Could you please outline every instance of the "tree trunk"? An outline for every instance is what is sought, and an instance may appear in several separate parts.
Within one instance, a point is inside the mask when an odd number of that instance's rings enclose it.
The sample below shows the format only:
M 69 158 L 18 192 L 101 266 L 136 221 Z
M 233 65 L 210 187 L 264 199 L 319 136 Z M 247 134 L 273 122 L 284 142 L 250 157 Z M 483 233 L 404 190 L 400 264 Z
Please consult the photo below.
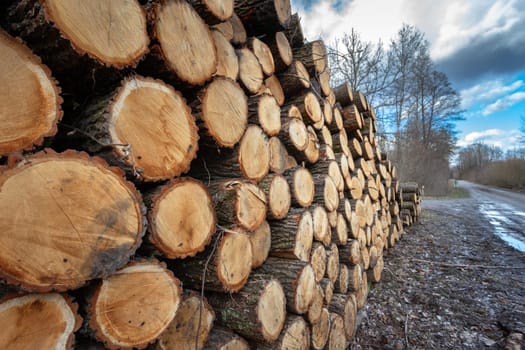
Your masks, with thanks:
M 297 60 L 293 60 L 289 66 L 284 70 L 278 74 L 278 77 L 286 97 L 288 98 L 292 98 L 296 95 L 303 90 L 310 88 L 310 76 L 308 72 L 301 61 Z
M 252 260 L 252 252 L 251 243 L 248 235 L 229 230 L 217 236 L 216 241 L 203 252 L 190 259 L 186 259 L 179 262 L 174 263 L 173 270 L 177 272 L 184 284 L 194 289 L 200 290 L 203 285 L 206 290 L 221 292 L 235 292 L 241 289 L 246 283 L 251 272 Z M 240 256 L 239 252 L 244 252 Z
M 57 131 L 57 124 L 62 117 L 60 90 L 57 83 L 46 66 L 41 63 L 40 58 L 33 54 L 27 47 L 0 30 L 0 49 L 2 53 L 0 60 L 1 65 L 12 72 L 16 72 L 16 79 L 3 79 L 0 97 L 0 103 L 2 107 L 2 128 L 0 132 L 0 156 L 8 155 L 9 153 L 31 149 L 42 144 L 45 137 L 54 136 Z M 7 71 L 1 75 L 6 78 Z
M 263 276 L 273 276 L 281 282 L 286 298 L 286 306 L 289 311 L 298 314 L 303 314 L 307 312 L 313 297 L 315 285 L 315 276 L 312 268 L 309 263 L 297 260 L 290 260 L 273 257 L 269 257 L 263 267 L 262 265 L 254 275 L 254 278 L 260 274 Z M 285 269 L 281 268 L 286 265 Z
M 0 275 L 8 282 L 30 291 L 44 292 L 53 290 L 64 291 L 81 287 L 86 281 L 97 278 L 105 278 L 127 263 L 141 242 L 146 226 L 145 211 L 140 195 L 132 184 L 124 180 L 122 171 L 109 167 L 102 159 L 73 151 L 67 151 L 60 154 L 47 150 L 25 158 L 24 162 L 10 168 L 4 168 L 0 175 L 0 232 L 4 233 L 0 238 L 0 245 L 4 252 L 0 264 Z
M 291 8 L 289 0 L 239 0 L 235 2 L 235 11 L 241 19 L 247 31 L 250 35 L 255 36 L 263 34 L 274 33 L 288 27 L 291 19 Z
M 321 314 L 319 321 L 311 326 L 312 340 L 311 344 L 313 349 L 320 350 L 324 348 L 328 341 L 330 333 L 330 315 L 329 311 L 325 308 L 323 308 Z
M 275 71 L 275 67 L 274 58 L 270 49 L 264 42 L 255 37 L 251 37 L 253 38 L 248 39 L 247 45 L 256 57 L 260 65 L 265 76 L 269 76 L 273 75 Z
M 212 26 L 228 20 L 230 19 L 233 14 L 234 6 L 234 0 L 189 0 L 189 2 L 197 12 L 202 19 L 209 25 Z
M 258 124 L 268 136 L 275 136 L 281 131 L 281 110 L 274 97 L 268 94 L 261 94 L 249 98 L 248 106 L 249 116 L 248 121 L 253 124 Z
M 282 174 L 287 180 L 290 185 L 292 193 L 292 205 L 306 208 L 310 206 L 314 199 L 314 187 L 315 187 L 313 178 L 309 170 L 302 167 L 298 166 L 287 170 Z
M 331 235 L 329 223 L 327 214 L 325 208 L 317 204 L 312 210 L 313 224 L 313 232 L 315 240 L 322 243 L 326 247 L 330 246 L 331 240 Z
M 312 246 L 310 261 L 310 263 L 314 271 L 315 279 L 318 284 L 325 274 L 326 270 L 327 257 L 325 248 L 322 244 L 318 242 L 314 242 Z
M 75 339 L 74 334 L 81 326 L 82 320 L 77 313 L 78 305 L 74 303 L 69 296 L 55 293 L 47 294 L 10 295 L 0 303 L 0 325 L 2 329 L 2 337 L 0 337 L 0 348 L 5 349 L 68 349 L 72 347 Z
M 305 66 L 311 75 L 321 74 L 327 68 L 328 62 L 326 48 L 322 40 L 317 40 L 315 41 L 309 42 L 300 47 L 293 48 L 293 54 L 296 59 L 302 61 Z
M 270 344 L 266 343 L 258 344 L 256 349 L 277 350 L 300 349 L 310 349 L 310 329 L 303 317 L 289 314 L 287 316 L 285 325 L 278 339 L 274 342 Z
M 133 262 L 106 279 L 102 280 L 88 301 L 87 323 L 97 339 L 104 343 L 106 347 L 111 349 L 126 348 L 144 348 L 150 343 L 154 342 L 170 324 L 178 312 L 181 299 L 181 287 L 179 281 L 164 264 L 154 261 Z
M 278 32 L 273 35 L 268 35 L 262 38 L 270 49 L 274 59 L 275 67 L 275 72 L 278 73 L 283 72 L 292 63 L 293 59 L 293 55 L 291 47 L 289 42 L 284 32 Z
M 215 313 L 205 298 L 202 298 L 198 293 L 191 291 L 189 292 L 185 291 L 182 300 L 173 320 L 159 338 L 156 349 L 161 350 L 179 349 L 190 350 L 197 348 L 202 349 L 208 338 L 209 334 L 213 327 L 213 322 L 215 318 Z
M 156 181 L 169 179 L 188 171 L 198 149 L 198 129 L 190 109 L 181 94 L 168 85 L 158 80 L 137 76 L 123 80 L 120 87 L 109 95 L 92 100 L 79 118 L 78 127 L 91 137 L 84 137 L 84 143 L 82 147 L 91 152 L 102 152 L 109 147 L 113 152 L 107 151 L 103 153 L 109 162 L 123 167 L 143 181 Z
M 276 340 L 279 336 L 284 326 L 286 315 L 286 301 L 284 292 L 280 282 L 270 277 L 264 277 L 259 275 L 255 278 L 251 278 L 241 291 L 234 294 L 213 294 L 208 299 L 209 303 L 213 306 L 216 311 L 216 315 L 218 322 L 246 338 L 258 342 L 270 342 Z
M 239 64 L 237 56 L 235 50 L 226 37 L 224 33 L 223 33 L 218 30 L 212 30 L 211 34 L 213 38 L 217 53 L 217 59 L 216 76 L 222 76 L 233 80 L 233 81 L 237 80 L 239 72 Z M 228 21 L 223 23 L 229 23 Z
M 209 335 L 207 343 L 204 345 L 203 350 L 250 350 L 249 344 L 242 338 L 233 332 L 228 328 L 214 325 Z
M 239 61 L 239 79 L 242 84 L 245 88 L 250 94 L 255 94 L 261 91 L 263 84 L 264 77 L 262 69 L 257 58 L 253 52 L 249 49 L 245 47 L 236 51 Z
M 204 250 L 205 246 L 209 243 L 216 230 L 217 221 L 212 200 L 206 187 L 200 182 L 190 178 L 180 178 L 145 194 L 145 199 L 149 208 L 148 217 L 150 240 L 165 256 L 171 259 L 188 257 Z
M 306 262 L 310 262 L 310 255 L 313 239 L 312 217 L 310 212 L 305 209 L 293 209 L 284 220 L 270 221 L 272 236 L 270 255 L 283 258 L 300 260 Z

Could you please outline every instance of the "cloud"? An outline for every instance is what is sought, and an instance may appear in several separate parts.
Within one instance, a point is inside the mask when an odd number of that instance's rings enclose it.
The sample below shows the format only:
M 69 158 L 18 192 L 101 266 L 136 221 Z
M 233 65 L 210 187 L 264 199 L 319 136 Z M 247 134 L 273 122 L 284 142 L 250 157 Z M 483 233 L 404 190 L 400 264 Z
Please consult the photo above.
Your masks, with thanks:
M 506 86 L 501 78 L 500 80 L 491 80 L 482 82 L 471 87 L 460 91 L 460 96 L 461 94 L 463 108 L 467 109 L 475 104 L 492 101 L 510 93 L 514 92 L 525 85 L 525 83 L 521 80 L 514 81 Z
M 499 147 L 505 150 L 511 149 L 517 145 L 520 137 L 520 133 L 519 130 L 514 130 L 489 129 L 482 131 L 472 132 L 468 134 L 463 137 L 458 141 L 457 146 L 464 147 L 477 142 L 481 142 L 488 145 L 493 146 Z
M 519 91 L 514 93 L 507 96 L 502 97 L 495 102 L 486 107 L 482 112 L 482 115 L 486 116 L 491 114 L 505 109 L 517 103 L 525 100 L 525 91 Z

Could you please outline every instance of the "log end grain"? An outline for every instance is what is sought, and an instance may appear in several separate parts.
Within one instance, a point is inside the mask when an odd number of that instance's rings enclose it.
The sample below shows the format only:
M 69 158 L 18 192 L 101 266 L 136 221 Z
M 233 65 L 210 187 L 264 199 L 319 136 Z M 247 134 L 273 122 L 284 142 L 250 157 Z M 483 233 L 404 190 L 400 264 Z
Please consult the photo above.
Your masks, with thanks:
M 269 341 L 277 340 L 285 324 L 286 312 L 286 301 L 284 292 L 281 285 L 275 280 L 271 280 L 264 288 L 261 294 L 257 307 L 257 314 L 261 327 L 261 331 L 264 338 Z
M 280 119 L 281 110 L 278 104 L 276 99 L 272 96 L 268 94 L 263 94 L 259 99 L 257 111 L 258 117 L 258 121 L 262 129 L 270 136 L 274 136 L 278 134 L 281 129 L 281 117 Z
M 236 81 L 239 73 L 239 67 L 238 60 L 237 56 L 233 47 L 223 33 L 217 30 L 213 30 L 212 33 L 217 53 L 217 64 L 216 75 L 226 77 Z
M 271 218 L 276 219 L 284 219 L 288 213 L 291 205 L 291 195 L 290 188 L 288 183 L 284 177 L 280 175 L 277 175 L 272 177 L 268 193 L 268 214 Z
M 269 254 L 271 246 L 271 231 L 270 226 L 267 221 L 263 221 L 261 225 L 252 232 L 249 235 L 250 240 L 252 248 L 252 269 L 256 268 L 264 264 Z
M 248 235 L 241 233 L 225 232 L 218 248 L 216 256 L 216 268 L 218 278 L 226 291 L 237 291 L 245 285 L 251 272 L 252 260 L 252 246 Z
M 259 181 L 268 174 L 270 166 L 270 152 L 269 141 L 263 130 L 259 127 L 255 125 L 249 125 L 241 140 L 239 150 L 239 162 L 241 170 L 244 176 L 249 179 L 257 182 Z
M 273 56 L 271 51 L 269 47 L 262 41 L 254 37 L 249 40 L 249 47 L 251 47 L 252 51 L 257 58 L 264 74 L 267 76 L 272 76 L 275 70 L 275 66 Z
M 307 169 L 302 167 L 298 167 L 293 173 L 291 186 L 293 199 L 302 207 L 307 207 L 311 205 L 313 201 L 314 197 L 314 191 L 315 187 L 313 178 L 311 174 Z
M 259 92 L 263 85 L 263 81 L 264 77 L 262 69 L 260 64 L 256 56 L 250 49 L 247 48 L 237 49 L 237 53 L 239 61 L 239 79 L 243 85 L 251 94 L 255 94 Z
M 312 348 L 319 350 L 323 349 L 327 343 L 329 338 L 330 332 L 330 313 L 326 308 L 322 308 L 321 315 L 317 323 L 313 324 L 311 327 L 311 340 Z

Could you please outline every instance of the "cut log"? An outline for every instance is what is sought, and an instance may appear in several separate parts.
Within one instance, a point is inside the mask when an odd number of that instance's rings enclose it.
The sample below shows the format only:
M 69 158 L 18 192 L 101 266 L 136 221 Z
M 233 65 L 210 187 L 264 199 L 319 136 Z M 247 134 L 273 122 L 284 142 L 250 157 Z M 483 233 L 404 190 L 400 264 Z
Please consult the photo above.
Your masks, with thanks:
M 112 152 L 107 151 L 102 154 L 113 164 L 117 164 L 130 171 L 144 181 L 156 181 L 168 179 L 188 171 L 190 167 L 190 162 L 195 158 L 198 147 L 198 130 L 190 109 L 181 94 L 168 85 L 158 80 L 136 76 L 125 80 L 116 92 L 92 101 L 82 114 L 79 123 L 79 128 L 92 137 L 87 139 L 83 146 L 91 152 L 102 152 L 110 145 Z
M 262 89 L 263 85 L 263 81 L 264 77 L 262 69 L 256 56 L 249 48 L 243 48 L 236 51 L 239 61 L 239 79 L 242 84 L 245 88 L 250 94 L 256 94 Z
M 268 174 L 259 184 L 259 188 L 265 193 L 267 200 L 267 217 L 271 219 L 283 219 L 287 216 L 291 203 L 291 194 L 289 185 L 285 178 L 281 175 L 275 174 Z
M 315 187 L 314 196 L 314 201 L 319 204 L 324 206 L 329 212 L 334 211 L 338 208 L 339 202 L 339 194 L 336 186 L 332 178 L 328 175 L 313 175 L 314 183 Z
M 275 98 L 268 94 L 262 94 L 260 95 L 249 97 L 248 107 L 249 113 L 249 117 L 248 121 L 253 124 L 258 124 L 268 136 L 275 136 L 281 131 L 281 120 L 280 116 L 281 112 L 280 108 Z
M 331 280 L 327 278 L 323 278 L 320 282 L 319 285 L 322 287 L 324 296 L 324 301 L 325 305 L 330 305 L 334 290 L 334 284 Z
M 189 350 L 197 348 L 202 349 L 208 338 L 209 333 L 212 329 L 215 317 L 215 313 L 205 298 L 203 299 L 198 293 L 190 291 L 184 293 L 182 300 L 173 320 L 159 338 L 156 349 L 160 350 L 183 349 Z
M 154 29 L 153 36 L 159 43 L 163 60 L 166 64 L 176 75 L 182 81 L 192 85 L 202 85 L 215 73 L 217 64 L 217 56 L 212 35 L 208 27 L 189 3 L 183 0 L 168 0 L 156 4 L 152 21 Z M 161 69 L 157 65 L 156 70 Z
M 319 159 L 320 155 L 320 147 L 316 133 L 313 127 L 310 124 L 307 128 L 308 134 L 308 143 L 307 147 L 304 152 L 304 159 L 298 158 L 302 161 L 306 161 L 312 164 L 316 163 Z
M 276 350 L 301 349 L 310 349 L 310 329 L 303 317 L 289 314 L 287 316 L 285 325 L 278 339 L 271 344 L 265 343 L 257 345 L 257 349 Z
M 150 240 L 165 256 L 171 259 L 193 256 L 198 252 L 202 251 L 209 242 L 216 229 L 216 218 L 212 200 L 205 186 L 200 182 L 190 178 L 182 178 L 174 180 L 167 184 L 158 188 L 152 193 L 148 193 L 145 197 L 149 207 L 148 217 Z
M 229 43 L 233 41 L 234 33 L 233 27 L 231 21 L 231 17 L 229 21 L 222 22 L 211 27 L 212 30 L 220 32 L 226 39 Z
M 343 109 L 342 114 L 343 122 L 343 126 L 348 133 L 354 132 L 355 131 L 361 129 L 363 125 L 363 121 L 361 116 L 357 108 L 353 103 Z
M 320 144 L 319 147 L 319 157 L 318 161 L 336 160 L 336 156 L 331 146 L 324 144 Z
M 216 211 L 218 220 L 221 225 L 226 225 L 231 224 L 238 225 L 249 231 L 253 231 L 262 223 L 266 216 L 266 205 L 267 201 L 263 192 L 255 185 L 251 183 L 239 180 L 220 180 L 209 183 L 209 189 Z
M 9 282 L 28 290 L 42 292 L 54 290 L 61 291 L 78 288 L 91 279 L 104 278 L 126 264 L 139 245 L 146 227 L 145 211 L 140 195 L 131 183 L 124 180 L 122 171 L 112 168 L 99 158 L 90 158 L 84 153 L 70 151 L 59 154 L 47 150 L 26 158 L 24 162 L 0 172 L 0 245 L 7 253 L 0 254 L 0 276 Z M 24 215 L 13 215 L 13 213 L 24 213 Z
M 178 310 L 181 299 L 181 288 L 179 280 L 162 264 L 155 260 L 151 261 L 133 262 L 100 283 L 92 297 L 88 301 L 89 306 L 87 317 L 89 326 L 98 340 L 104 343 L 106 347 L 111 349 L 126 348 L 144 348 L 151 343 L 169 326 Z
M 332 242 L 333 242 L 339 246 L 343 245 L 343 246 L 347 244 L 348 236 L 348 228 L 346 220 L 343 214 L 341 213 L 337 213 L 337 222 L 336 227 L 332 229 Z
M 335 100 L 344 108 L 345 107 L 353 104 L 353 93 L 351 88 L 349 84 L 348 83 L 344 83 L 334 88 L 333 91 L 335 96 Z
M 283 32 L 278 32 L 273 35 L 269 35 L 265 36 L 262 40 L 267 44 L 271 51 L 274 59 L 275 67 L 275 72 L 279 73 L 283 71 L 292 63 L 293 59 L 293 55 L 291 47 L 288 40 Z
M 338 277 L 339 273 L 339 250 L 337 245 L 333 243 L 330 246 L 330 250 L 327 250 L 327 258 L 326 277 L 333 283 L 335 283 Z
M 324 349 L 331 350 L 340 350 L 345 349 L 346 345 L 346 339 L 344 323 L 344 319 L 339 315 L 335 313 L 330 313 L 330 333 L 328 341 Z
M 239 0 L 235 2 L 235 11 L 241 19 L 248 33 L 254 36 L 263 34 L 274 33 L 288 27 L 291 19 L 291 8 L 289 0 Z
M 366 211 L 366 207 L 361 199 L 351 199 L 350 201 L 352 208 L 352 209 L 356 214 L 359 225 L 359 227 L 364 228 L 366 224 L 366 218 L 367 216 Z
M 231 23 L 233 30 L 233 34 L 232 43 L 236 45 L 243 45 L 246 43 L 247 39 L 247 34 L 244 26 L 242 22 L 236 13 L 234 12 L 232 16 L 229 21 Z
M 361 284 L 358 290 L 355 292 L 357 309 L 360 310 L 365 306 L 368 294 L 369 288 L 368 290 L 368 285 L 367 272 L 363 270 L 362 275 L 362 279 Z
M 314 271 L 315 279 L 318 284 L 325 274 L 326 269 L 327 257 L 325 248 L 322 244 L 318 242 L 314 242 L 312 246 L 311 252 L 310 263 Z
M 331 229 L 335 229 L 337 226 L 337 222 L 338 214 L 337 210 L 333 210 L 335 211 L 331 211 L 327 212 L 327 214 L 329 222 Z
M 278 77 L 284 92 L 286 96 L 290 98 L 294 96 L 299 92 L 305 89 L 310 88 L 310 76 L 308 72 L 301 61 L 297 60 L 293 60 L 289 67 L 280 73 Z
M 78 306 L 72 302 L 70 297 L 54 293 L 48 294 L 34 294 L 9 297 L 0 303 L 0 325 L 3 333 L 0 339 L 0 348 L 5 349 L 70 349 L 74 342 L 74 332 L 80 328 L 82 320 L 77 313 Z
M 344 180 L 349 179 L 349 180 L 345 182 L 349 191 L 351 201 L 352 200 L 360 200 L 362 196 L 363 192 L 363 186 L 360 181 L 358 177 L 359 176 L 351 176 L 347 178 Z
M 271 51 L 269 47 L 262 41 L 257 38 L 253 37 L 248 40 L 247 45 L 256 57 L 261 67 L 263 72 L 266 76 L 270 76 L 274 74 L 275 70 L 275 65 L 273 56 Z
M 260 274 L 263 276 L 272 276 L 276 278 L 281 282 L 286 298 L 286 306 L 290 312 L 298 314 L 303 314 L 307 312 L 312 300 L 316 283 L 314 273 L 310 264 L 297 260 L 290 260 L 274 257 L 270 257 L 263 266 L 253 273 L 255 278 Z M 286 268 L 281 267 L 286 266 Z
M 30 149 L 43 143 L 45 137 L 53 136 L 57 131 L 57 124 L 62 117 L 60 90 L 55 80 L 51 77 L 49 69 L 41 63 L 40 58 L 35 55 L 24 45 L 0 30 L 0 50 L 3 54 L 0 58 L 0 76 L 3 82 L 0 88 L 0 103 L 2 110 L 0 117 L 3 125 L 0 131 L 0 156 L 6 155 L 12 152 Z
M 239 73 L 239 64 L 237 56 L 233 47 L 223 33 L 214 29 L 211 33 L 214 40 L 215 47 L 217 52 L 217 60 L 216 75 L 226 77 L 236 81 Z
M 330 315 L 329 311 L 325 308 L 323 308 L 321 314 L 319 321 L 311 326 L 312 340 L 311 344 L 313 349 L 320 350 L 324 349 L 325 345 L 327 344 L 330 333 Z
M 279 137 L 288 150 L 292 153 L 300 152 L 306 150 L 308 143 L 308 132 L 306 127 L 302 119 L 294 117 L 289 117 L 289 112 L 284 115 L 281 112 L 281 120 L 282 124 L 281 131 Z
M 202 19 L 209 25 L 215 25 L 225 21 L 229 20 L 233 14 L 233 10 L 234 0 L 189 0 L 189 2 L 194 8 Z
M 268 257 L 271 246 L 271 229 L 267 221 L 263 221 L 262 224 L 253 231 L 246 233 L 249 237 L 252 249 L 252 269 L 256 268 L 260 266 L 265 262 Z M 241 232 L 245 230 L 239 227 L 234 227 L 232 231 Z
M 330 228 L 326 211 L 324 207 L 317 204 L 312 210 L 313 225 L 313 229 L 314 239 L 322 243 L 326 247 L 330 246 L 331 240 L 331 235 Z
M 362 92 L 358 91 L 353 91 L 353 101 L 356 106 L 360 112 L 364 112 L 368 110 L 368 104 L 366 98 Z
M 371 282 L 376 283 L 380 282 L 384 266 L 383 258 L 381 255 L 377 260 L 377 262 L 375 266 L 371 269 L 367 271 L 368 277 L 368 278 Z
M 286 177 L 292 191 L 292 205 L 306 208 L 313 202 L 314 198 L 314 181 L 312 176 L 309 170 L 305 168 L 299 166 L 286 170 L 283 175 Z
M 276 340 L 279 336 L 284 326 L 286 315 L 286 301 L 284 292 L 280 282 L 275 279 L 258 277 L 256 278 L 251 278 L 241 291 L 237 293 L 229 295 L 225 294 L 212 294 L 208 299 L 209 303 L 213 306 L 216 311 L 217 322 L 233 330 L 237 333 L 248 339 L 260 342 L 270 342 Z
M 206 290 L 221 292 L 235 292 L 241 289 L 246 283 L 251 272 L 252 260 L 252 249 L 249 237 L 245 233 L 229 230 L 217 236 L 212 248 L 211 245 L 203 252 L 190 259 L 183 260 L 174 264 L 172 269 L 177 272 L 184 284 L 191 288 L 200 290 L 203 285 Z M 238 253 L 243 251 L 243 255 Z
M 327 66 L 323 71 L 318 74 L 318 79 L 321 90 L 324 96 L 328 96 L 329 95 L 331 91 L 330 82 L 331 74 L 327 63 Z
M 217 77 L 205 88 L 199 94 L 198 101 L 192 104 L 195 116 L 202 121 L 207 132 L 207 136 L 212 138 L 215 143 L 220 147 L 232 147 L 239 142 L 246 129 L 248 114 L 248 101 L 246 95 L 237 83 L 230 79 L 221 77 Z
M 313 297 L 312 302 L 306 315 L 306 317 L 310 324 L 313 325 L 321 321 L 324 303 L 324 292 L 322 288 L 318 283 L 315 287 L 315 292 Z
M 281 141 L 279 137 L 270 137 L 269 143 L 270 153 L 270 172 L 277 174 L 283 174 L 287 169 L 297 165 L 290 165 L 289 163 L 290 157 L 285 146 Z
M 302 61 L 308 71 L 312 75 L 321 74 L 327 67 L 327 57 L 326 48 L 322 40 L 317 40 L 305 44 L 301 47 L 297 47 L 292 49 L 295 59 Z
M 346 133 L 345 129 L 341 129 L 338 134 L 334 134 L 332 135 L 333 141 L 333 149 L 336 154 L 340 153 L 344 154 L 347 158 L 349 158 L 353 157 L 352 152 L 351 154 L 350 141 Z
M 339 257 L 341 262 L 348 264 L 356 265 L 361 263 L 361 251 L 359 241 L 351 239 L 348 242 L 346 246 L 339 246 Z
M 349 291 L 353 292 L 357 292 L 361 287 L 363 283 L 362 279 L 363 271 L 361 265 L 360 266 L 359 264 L 354 266 L 348 265 L 349 273 Z
M 287 99 L 286 105 L 295 105 L 300 111 L 303 117 L 305 124 L 309 125 L 318 123 L 323 120 L 322 111 L 320 106 L 319 101 L 313 92 L 306 90 L 302 93 L 294 96 Z M 322 125 L 318 128 L 322 128 Z
M 339 267 L 339 277 L 334 286 L 334 291 L 337 293 L 344 294 L 346 295 L 348 291 L 349 284 L 350 278 L 349 273 L 350 275 L 350 271 L 346 263 L 342 263 Z
M 208 337 L 208 342 L 204 345 L 203 350 L 250 350 L 249 344 L 242 338 L 233 332 L 228 328 L 215 325 L 212 329 Z
M 323 101 L 323 113 L 325 124 L 327 127 L 331 125 L 333 120 L 333 108 L 329 102 L 327 98 L 326 97 Z
M 343 318 L 344 332 L 346 336 L 346 341 L 351 341 L 354 336 L 356 328 L 356 317 L 357 309 L 355 300 L 355 296 L 352 294 L 348 295 L 339 294 L 335 293 L 332 298 L 332 302 L 328 306 L 328 310 L 339 315 Z
M 313 239 L 312 215 L 308 210 L 302 209 L 293 209 L 284 220 L 270 221 L 272 239 L 270 253 L 271 256 L 300 260 L 306 262 L 310 262 L 310 255 Z
M 281 84 L 277 76 L 273 75 L 265 79 L 264 84 L 271 94 L 275 99 L 278 105 L 281 106 L 284 104 L 285 99 L 285 95 Z
M 285 30 L 284 32 L 289 42 L 291 47 L 299 47 L 303 46 L 305 41 L 298 13 L 291 14 L 290 22 L 289 26 Z

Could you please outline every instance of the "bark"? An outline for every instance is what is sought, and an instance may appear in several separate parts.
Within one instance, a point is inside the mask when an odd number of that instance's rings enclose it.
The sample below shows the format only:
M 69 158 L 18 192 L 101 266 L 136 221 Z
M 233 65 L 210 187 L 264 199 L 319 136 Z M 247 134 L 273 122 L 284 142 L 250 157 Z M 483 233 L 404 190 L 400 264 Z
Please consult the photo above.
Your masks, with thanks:
M 361 263 L 361 251 L 360 246 L 358 241 L 352 239 L 348 241 L 347 245 L 339 247 L 339 253 L 340 261 L 347 264 L 357 265 L 357 264 Z
M 351 88 L 349 84 L 347 83 L 343 83 L 333 89 L 334 94 L 336 102 L 338 102 L 343 108 L 353 104 L 353 93 Z
M 321 74 L 328 67 L 326 48 L 322 40 L 315 41 L 309 42 L 300 47 L 293 48 L 293 54 L 296 59 L 302 61 L 308 71 L 312 75 Z
M 359 91 L 353 91 L 353 101 L 359 111 L 360 112 L 364 112 L 368 111 L 368 103 L 365 96 Z
M 266 343 L 258 344 L 256 349 L 273 349 L 283 350 L 294 349 L 310 349 L 310 329 L 303 317 L 289 314 L 286 319 L 285 325 L 278 339 L 271 344 Z
M 310 76 L 308 72 L 301 61 L 297 60 L 293 60 L 289 66 L 278 74 L 278 77 L 286 97 L 291 98 L 298 94 L 300 92 L 306 89 L 310 88 Z
M 303 31 L 301 26 L 299 14 L 295 13 L 291 15 L 289 27 L 284 30 L 284 32 L 290 44 L 290 46 L 294 48 L 303 46 L 305 42 Z
M 275 72 L 278 73 L 283 72 L 292 63 L 293 59 L 293 55 L 291 47 L 289 42 L 284 32 L 278 32 L 273 35 L 268 35 L 262 38 L 262 39 L 268 46 L 273 56 L 274 60 L 275 68 Z
M 88 301 L 87 323 L 97 339 L 104 343 L 106 347 L 111 349 L 128 348 L 144 348 L 150 343 L 154 342 L 168 327 L 178 312 L 181 299 L 181 286 L 179 280 L 161 263 L 154 260 L 150 261 L 133 262 L 110 277 L 101 281 Z
M 242 338 L 233 332 L 228 328 L 215 325 L 211 330 L 209 334 L 207 343 L 204 345 L 203 350 L 233 350 L 231 349 L 240 350 L 249 350 L 250 348 L 248 343 Z
M 359 111 L 355 105 L 351 104 L 344 108 L 342 111 L 343 126 L 348 133 L 351 133 L 362 128 L 363 126 L 363 120 L 361 115 Z
M 291 19 L 291 8 L 289 0 L 240 0 L 235 2 L 235 11 L 241 19 L 248 33 L 253 36 L 257 36 L 263 34 L 274 33 L 288 27 Z
M 301 209 L 296 209 L 291 211 L 285 219 L 270 222 L 272 237 L 270 255 L 283 258 L 294 259 L 300 260 L 306 262 L 310 262 L 310 255 L 313 239 L 312 214 L 307 210 Z
M 67 151 L 59 154 L 49 149 L 25 158 L 24 162 L 4 167 L 0 173 L 0 230 L 9 234 L 0 237 L 0 246 L 5 249 L 0 262 L 0 276 L 9 283 L 30 291 L 45 292 L 53 290 L 62 291 L 79 288 L 88 280 L 107 277 L 126 264 L 139 246 L 146 227 L 145 211 L 140 194 L 133 185 L 125 180 L 121 170 L 109 167 L 102 159 L 73 151 Z

